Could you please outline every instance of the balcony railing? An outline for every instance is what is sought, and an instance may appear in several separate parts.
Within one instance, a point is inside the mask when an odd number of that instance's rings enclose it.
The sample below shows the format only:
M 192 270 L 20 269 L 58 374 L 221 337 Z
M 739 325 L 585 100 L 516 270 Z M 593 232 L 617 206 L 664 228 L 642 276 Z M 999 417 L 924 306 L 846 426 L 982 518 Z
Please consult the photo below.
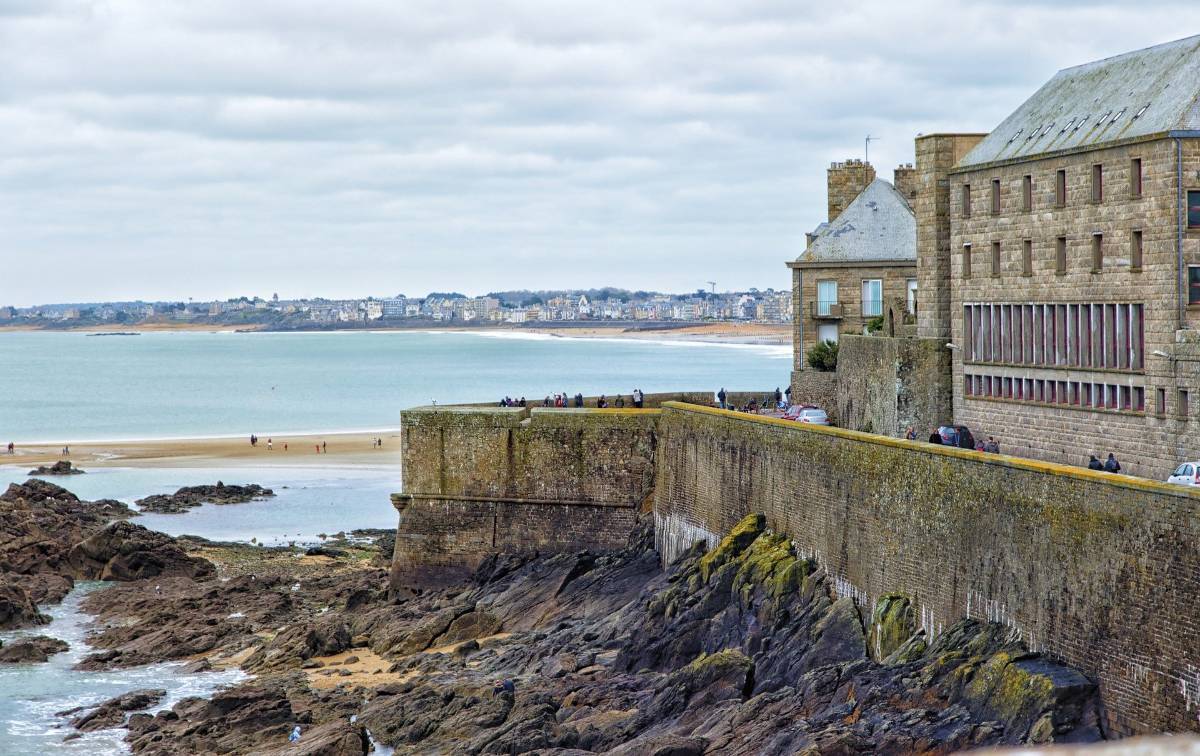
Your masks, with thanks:
M 816 300 L 811 303 L 811 316 L 816 319 L 841 319 L 843 316 L 843 306 L 835 300 Z
M 862 305 L 862 314 L 864 318 L 869 317 L 876 317 L 882 315 L 883 311 L 882 304 L 882 300 L 863 300 Z

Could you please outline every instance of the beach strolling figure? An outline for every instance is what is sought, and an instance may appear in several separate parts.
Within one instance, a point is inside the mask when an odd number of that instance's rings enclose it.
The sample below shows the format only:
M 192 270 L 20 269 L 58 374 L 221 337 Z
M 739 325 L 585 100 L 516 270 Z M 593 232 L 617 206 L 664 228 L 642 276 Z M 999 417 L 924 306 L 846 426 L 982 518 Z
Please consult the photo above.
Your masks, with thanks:
M 288 443 L 285 441 L 283 445 L 283 449 L 286 453 L 288 450 Z
M 327 453 L 326 441 L 322 441 L 321 445 L 321 449 L 322 453 Z
M 267 447 L 269 451 L 273 450 L 273 442 L 272 438 L 268 438 L 267 445 Z
M 7 446 L 7 450 L 10 455 L 14 454 L 15 453 L 14 448 L 15 450 L 14 444 L 13 442 L 9 442 Z

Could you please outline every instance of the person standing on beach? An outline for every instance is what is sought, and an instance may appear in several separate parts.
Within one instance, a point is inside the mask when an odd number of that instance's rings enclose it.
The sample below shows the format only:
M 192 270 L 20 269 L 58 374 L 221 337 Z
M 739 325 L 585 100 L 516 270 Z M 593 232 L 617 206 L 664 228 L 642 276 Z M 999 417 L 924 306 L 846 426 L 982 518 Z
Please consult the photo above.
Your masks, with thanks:
M 326 442 L 322 440 L 321 447 L 322 453 L 327 453 Z
M 8 454 L 12 455 L 15 453 L 14 448 L 15 450 L 14 444 L 13 442 L 9 442 L 7 448 Z
M 286 453 L 288 450 L 288 443 L 285 441 L 283 445 L 283 448 Z
M 273 451 L 273 442 L 272 438 L 269 437 L 267 443 L 267 447 L 269 451 Z

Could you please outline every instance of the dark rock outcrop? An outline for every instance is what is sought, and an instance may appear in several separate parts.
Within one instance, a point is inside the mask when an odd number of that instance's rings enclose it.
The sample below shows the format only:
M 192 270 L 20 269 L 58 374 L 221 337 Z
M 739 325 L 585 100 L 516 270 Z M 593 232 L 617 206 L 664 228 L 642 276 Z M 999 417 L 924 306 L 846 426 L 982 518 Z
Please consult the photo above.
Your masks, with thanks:
M 129 692 L 115 697 L 86 713 L 73 719 L 71 725 L 80 732 L 89 732 L 121 726 L 125 721 L 127 713 L 142 710 L 158 704 L 166 695 L 166 691 L 161 689 L 142 689 Z M 68 715 L 75 712 L 63 712 L 59 715 Z
M 158 577 L 179 577 L 202 578 L 213 576 L 216 568 L 206 560 L 189 556 L 172 537 L 129 522 L 118 522 L 71 547 L 67 560 L 78 578 L 124 581 Z
M 136 500 L 135 503 L 142 512 L 164 513 L 182 513 L 206 503 L 223 505 L 241 503 L 274 496 L 274 492 L 257 484 L 237 485 L 227 485 L 220 481 L 215 485 L 205 485 L 184 487 L 169 495 L 159 494 Z
M 33 636 L 10 641 L 6 644 L 0 645 L 0 663 L 40 663 L 48 661 L 50 656 L 68 650 L 70 645 L 60 639 L 43 636 Z
M 84 470 L 74 467 L 70 461 L 66 460 L 61 460 L 49 465 L 41 465 L 27 473 L 31 476 L 55 476 L 85 474 Z

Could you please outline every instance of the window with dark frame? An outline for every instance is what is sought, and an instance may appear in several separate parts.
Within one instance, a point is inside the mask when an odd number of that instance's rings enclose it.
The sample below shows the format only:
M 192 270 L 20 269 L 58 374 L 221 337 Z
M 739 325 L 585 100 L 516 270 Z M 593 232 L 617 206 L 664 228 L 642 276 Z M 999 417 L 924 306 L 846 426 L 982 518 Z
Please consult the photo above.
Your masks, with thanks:
M 964 244 L 962 249 L 961 272 L 961 277 L 968 280 L 971 276 L 971 244 Z
M 998 240 L 991 243 L 991 275 L 994 277 L 998 277 L 1001 272 L 1001 244 Z
M 1000 179 L 993 179 L 991 183 L 991 213 L 994 215 L 1001 213 L 1001 184 Z
M 1095 273 L 1101 272 L 1103 268 L 1103 234 L 1099 233 L 1095 233 L 1092 237 L 1092 272 Z
M 1067 262 L 1067 237 L 1061 236 L 1056 239 L 1056 267 L 1055 269 L 1057 274 L 1062 274 L 1066 272 Z
M 1177 403 L 1177 413 L 1179 417 L 1186 419 L 1189 415 L 1189 401 L 1188 390 L 1178 390 Z
M 1131 232 L 1131 240 L 1130 261 L 1131 269 L 1135 271 L 1141 271 L 1143 263 L 1143 233 L 1141 229 L 1136 229 Z
M 1032 175 L 1024 175 L 1022 183 L 1022 207 L 1023 211 L 1028 212 L 1032 210 Z
M 1056 179 L 1055 194 L 1057 207 L 1065 207 L 1066 203 L 1066 169 L 1061 169 L 1056 172 Z
M 1166 401 L 1166 389 L 1161 387 L 1156 389 L 1156 411 L 1159 416 L 1165 416 L 1167 412 Z
M 968 218 L 971 216 L 971 191 L 970 184 L 963 184 L 962 189 L 962 216 Z
M 1092 166 L 1092 175 L 1091 196 L 1092 202 L 1098 203 L 1103 201 L 1103 167 L 1100 163 Z
M 1141 198 L 1143 194 L 1142 158 L 1132 158 L 1130 166 L 1130 182 L 1131 198 Z
M 1200 305 L 1200 266 L 1188 266 L 1188 305 Z
M 1187 218 L 1188 228 L 1200 228 L 1200 190 L 1189 190 L 1187 193 Z
M 1022 245 L 1022 275 L 1027 276 L 1032 276 L 1032 240 L 1026 238 Z

